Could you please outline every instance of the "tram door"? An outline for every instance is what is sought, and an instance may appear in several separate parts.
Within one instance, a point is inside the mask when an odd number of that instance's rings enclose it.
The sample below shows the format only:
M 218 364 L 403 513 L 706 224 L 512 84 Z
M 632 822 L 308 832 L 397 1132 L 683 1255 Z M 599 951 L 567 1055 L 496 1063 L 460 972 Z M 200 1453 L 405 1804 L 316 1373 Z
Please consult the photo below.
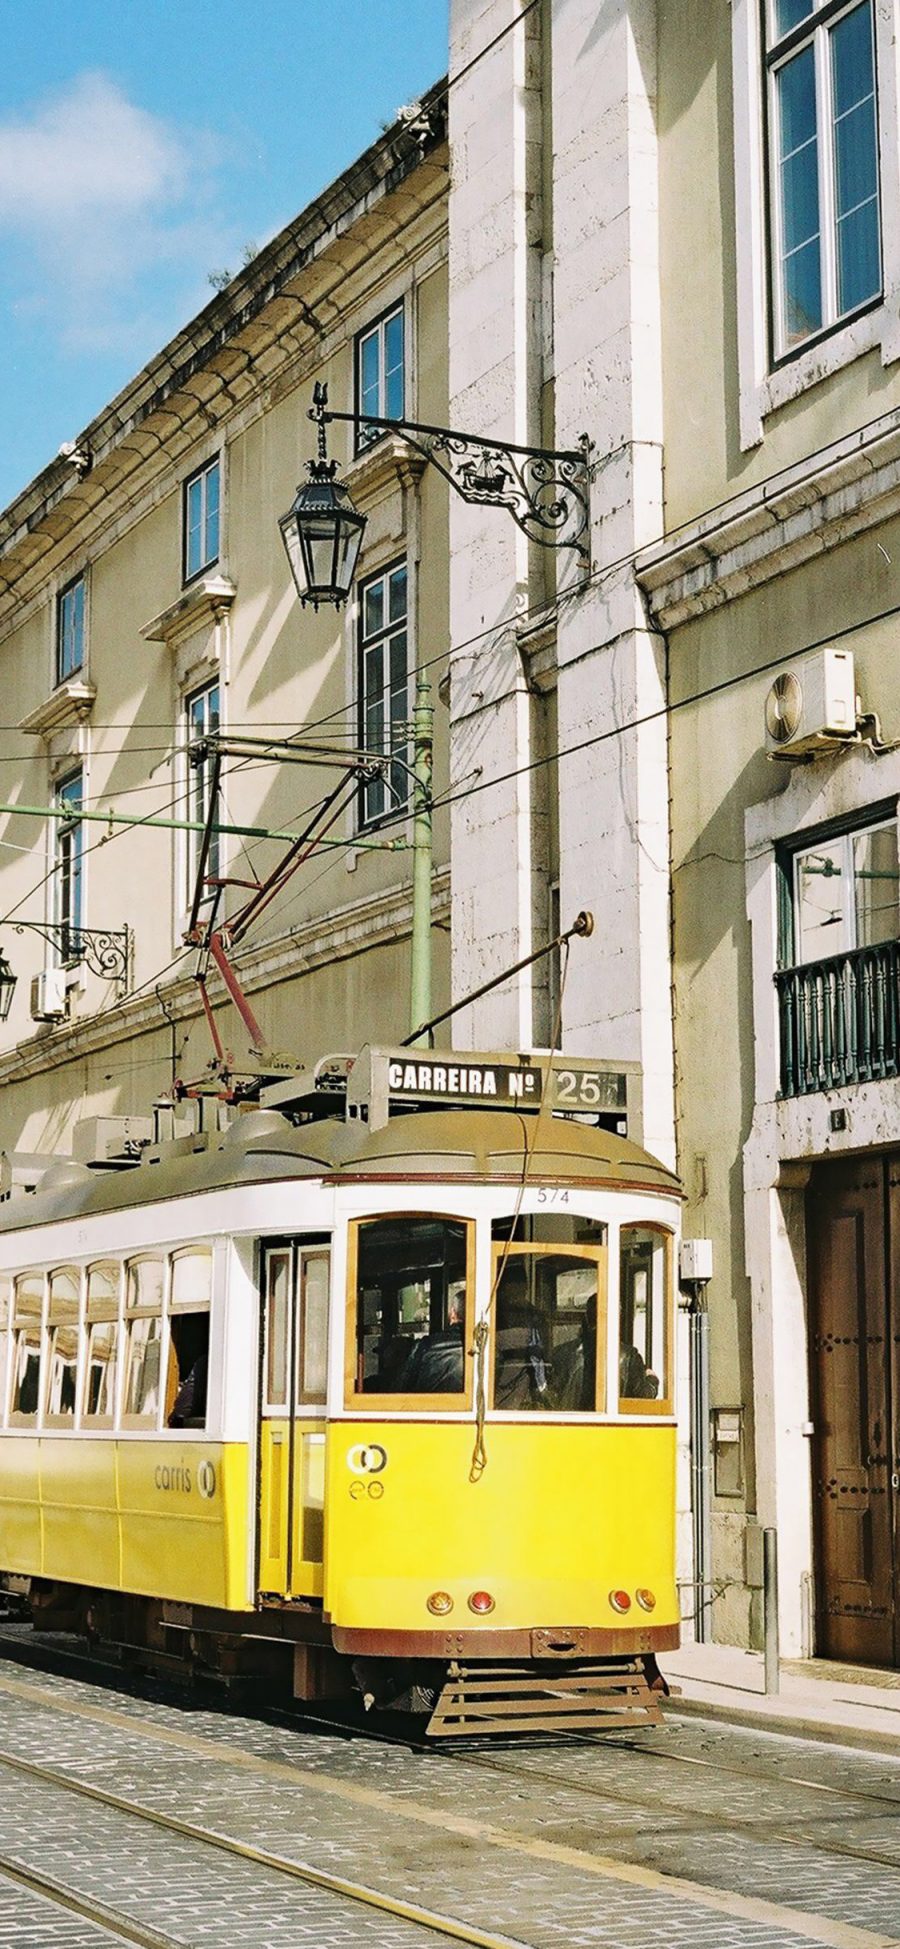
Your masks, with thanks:
M 813 1167 L 807 1198 L 812 1403 L 814 1419 L 813 1488 L 816 1559 L 816 1647 L 819 1655 L 874 1665 L 900 1665 L 900 1156 L 894 1153 L 830 1161 Z
M 261 1593 L 289 1597 L 321 1596 L 323 1588 L 325 1414 L 330 1253 L 326 1244 L 295 1239 L 264 1245 L 262 1256 L 262 1359 L 259 1465 L 258 1587 Z

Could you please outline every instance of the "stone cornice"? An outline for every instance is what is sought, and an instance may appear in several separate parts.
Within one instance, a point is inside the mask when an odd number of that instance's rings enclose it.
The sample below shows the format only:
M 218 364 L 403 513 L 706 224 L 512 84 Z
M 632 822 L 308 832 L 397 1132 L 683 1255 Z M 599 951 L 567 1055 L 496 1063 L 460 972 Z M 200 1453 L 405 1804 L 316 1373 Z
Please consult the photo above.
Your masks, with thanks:
M 634 569 L 654 621 L 668 631 L 778 577 L 782 573 L 900 513 L 900 414 L 891 413 L 731 500 L 679 530 L 674 538 L 640 552 Z
M 230 610 L 237 592 L 234 583 L 221 575 L 203 577 L 182 593 L 180 597 L 157 616 L 141 627 L 140 634 L 148 642 L 174 643 L 183 635 L 199 627 L 204 621 L 217 622 Z
M 408 885 L 346 907 L 324 921 L 320 919 L 262 943 L 234 958 L 242 984 L 248 995 L 287 979 L 296 979 L 320 967 L 348 960 L 375 947 L 391 945 L 410 931 L 412 918 L 412 892 Z M 156 993 L 128 998 L 113 1007 L 31 1038 L 0 1056 L 0 1085 L 20 1082 L 165 1027 Z M 161 986 L 170 1020 L 187 1021 L 201 1016 L 197 988 L 192 979 L 183 977 Z M 447 920 L 450 909 L 450 868 L 436 868 L 432 883 L 432 923 Z M 213 995 L 214 1006 L 225 998 L 217 990 Z
M 62 683 L 39 705 L 19 721 L 18 730 L 46 738 L 60 729 L 84 722 L 90 716 L 97 695 L 95 685 L 83 679 L 71 679 Z

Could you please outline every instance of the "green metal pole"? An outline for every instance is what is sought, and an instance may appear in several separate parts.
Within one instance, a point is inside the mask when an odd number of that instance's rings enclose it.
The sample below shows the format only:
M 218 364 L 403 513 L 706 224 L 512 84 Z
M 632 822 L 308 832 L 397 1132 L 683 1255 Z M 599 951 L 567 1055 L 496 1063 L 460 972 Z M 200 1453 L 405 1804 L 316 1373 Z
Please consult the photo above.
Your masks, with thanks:
M 34 806 L 17 803 L 0 803 L 0 813 L 72 824 L 91 821 L 107 825 L 111 836 L 116 828 L 151 828 L 204 833 L 206 822 L 153 815 L 130 815 L 111 810 L 80 808 L 73 814 L 72 807 L 50 806 Z M 299 836 L 292 830 L 218 822 L 213 830 L 218 834 L 291 842 Z M 354 837 L 352 841 L 323 837 L 315 842 L 316 846 L 338 849 L 402 850 L 406 844 L 402 838 L 380 841 Z
M 414 720 L 413 848 L 413 897 L 410 994 L 410 1029 L 414 1030 L 431 1016 L 431 931 L 433 708 L 430 702 L 431 684 L 421 675 L 417 678 Z M 417 1044 L 429 1044 L 426 1036 L 417 1038 Z

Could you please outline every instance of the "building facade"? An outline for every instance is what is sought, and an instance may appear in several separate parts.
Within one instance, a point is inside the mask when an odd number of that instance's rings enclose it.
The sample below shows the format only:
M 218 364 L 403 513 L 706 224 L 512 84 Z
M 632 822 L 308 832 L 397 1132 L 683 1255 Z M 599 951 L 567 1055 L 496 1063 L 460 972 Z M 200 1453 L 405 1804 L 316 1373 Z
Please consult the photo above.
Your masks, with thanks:
M 200 923 L 221 878 L 220 920 L 232 918 L 325 799 L 336 795 L 320 845 L 251 928 L 234 961 L 268 1050 L 302 1063 L 373 1037 L 395 1042 L 409 1030 L 412 727 L 417 677 L 432 684 L 437 790 L 447 779 L 447 720 L 436 693 L 447 663 L 447 488 L 433 468 L 423 473 L 396 439 L 356 440 L 347 424 L 329 427 L 330 448 L 368 521 L 353 599 L 345 610 L 300 608 L 278 526 L 316 448 L 307 414 L 315 382 L 326 382 L 334 410 L 446 420 L 447 182 L 445 89 L 437 88 L 261 252 L 8 509 L 0 522 L 0 645 L 7 698 L 0 880 L 1 946 L 19 981 L 0 1043 L 3 1148 L 28 1153 L 69 1151 L 78 1121 L 144 1114 L 174 1078 L 201 1079 L 214 1052 L 184 939 L 200 871 Z M 435 816 L 432 930 L 436 1008 L 448 992 L 448 819 Z M 251 743 L 224 763 L 215 839 L 206 862 L 200 858 L 213 766 L 200 741 L 215 733 Z M 247 1063 L 248 1033 L 215 978 L 209 988 L 221 1042 L 238 1070 Z M 362 748 L 394 758 L 379 777 L 348 777 L 344 757 Z M 271 738 L 329 749 L 293 755 L 266 750 Z

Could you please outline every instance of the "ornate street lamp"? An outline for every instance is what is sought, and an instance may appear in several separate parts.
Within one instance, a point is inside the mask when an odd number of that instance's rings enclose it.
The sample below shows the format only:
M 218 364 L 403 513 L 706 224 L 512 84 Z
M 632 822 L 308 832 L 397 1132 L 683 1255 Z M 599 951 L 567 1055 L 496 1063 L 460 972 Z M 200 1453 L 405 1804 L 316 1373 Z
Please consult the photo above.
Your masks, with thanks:
M 6 1021 L 9 1016 L 18 978 L 12 970 L 2 950 L 0 950 L 0 1021 Z
M 344 483 L 335 478 L 337 461 L 327 459 L 325 427 L 326 421 L 327 386 L 316 383 L 311 417 L 318 422 L 318 457 L 308 464 L 309 480 L 299 487 L 292 507 L 279 523 L 291 570 L 302 605 L 310 602 L 316 611 L 323 602 L 339 607 L 348 599 L 367 518 L 355 508 Z

